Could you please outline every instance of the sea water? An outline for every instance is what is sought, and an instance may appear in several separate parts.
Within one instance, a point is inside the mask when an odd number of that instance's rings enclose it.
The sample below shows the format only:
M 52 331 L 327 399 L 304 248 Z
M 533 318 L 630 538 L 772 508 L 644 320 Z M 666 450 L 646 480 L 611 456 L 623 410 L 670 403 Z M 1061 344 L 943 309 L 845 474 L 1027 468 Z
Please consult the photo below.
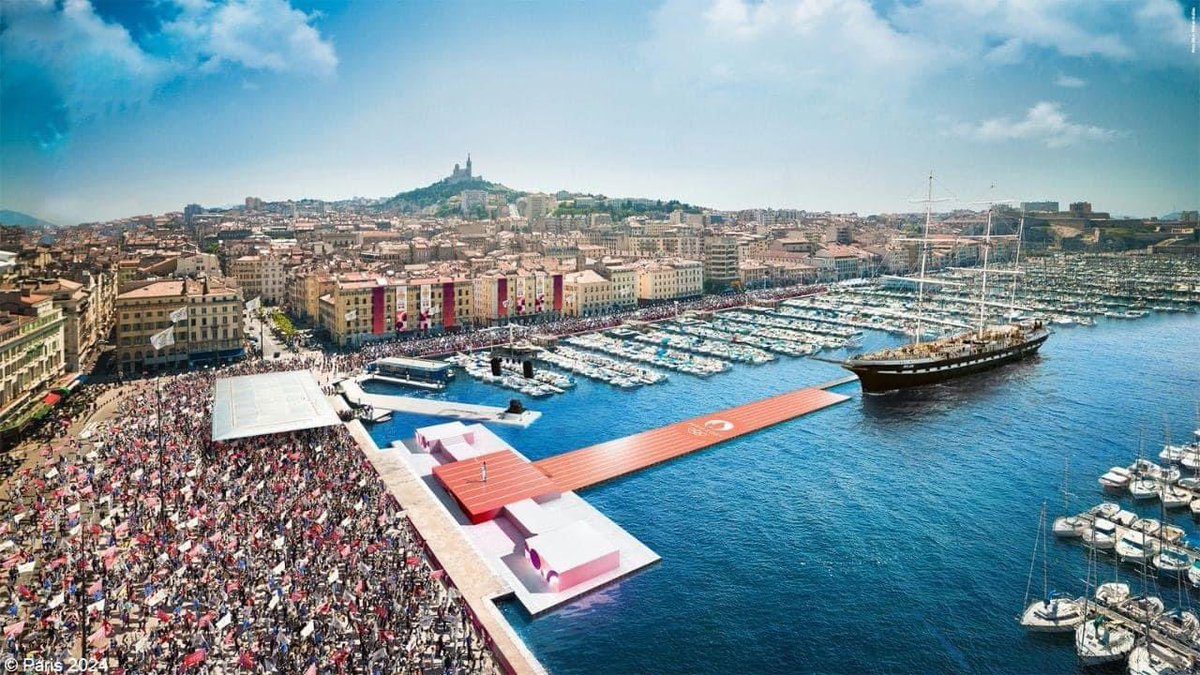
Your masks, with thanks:
M 1103 320 L 1094 328 L 1059 327 L 1036 358 L 956 382 L 899 394 L 863 397 L 854 383 L 836 389 L 854 397 L 845 403 L 581 492 L 582 496 L 663 557 L 662 562 L 534 620 L 513 602 L 501 608 L 516 630 L 551 673 L 1058 673 L 1078 670 L 1071 635 L 1030 635 L 1016 622 L 1025 600 L 1040 508 L 1046 501 L 1051 519 L 1063 511 L 1064 462 L 1069 458 L 1070 510 L 1076 513 L 1106 499 L 1096 480 L 1108 467 L 1133 463 L 1144 431 L 1148 456 L 1157 461 L 1167 424 L 1175 442 L 1189 441 L 1200 393 L 1200 315 L 1166 315 L 1131 322 Z M 515 397 L 546 415 L 528 429 L 492 429 L 534 460 L 841 377 L 846 371 L 821 361 L 783 357 L 764 366 L 735 365 L 731 372 L 704 379 L 673 372 L 666 383 L 628 391 L 582 379 L 568 394 L 537 400 L 470 380 L 464 373 L 440 398 L 500 405 Z M 1077 595 L 1084 592 L 1088 556 L 1078 543 L 1050 541 L 1050 587 Z M 441 419 L 399 415 L 370 430 L 381 446 Z M 1148 586 L 1171 606 L 1200 603 L 1200 598 L 1163 579 Z M 1200 530 L 1185 508 L 1167 518 L 1191 532 Z M 1127 497 L 1122 503 L 1146 516 L 1160 518 L 1157 501 L 1134 507 Z M 866 350 L 896 343 L 895 337 L 869 333 Z M 1125 566 L 1118 573 L 1139 591 L 1142 582 Z M 1034 596 L 1042 592 L 1041 560 L 1033 577 Z M 1114 575 L 1110 561 L 1101 559 L 1105 582 Z M 395 387 L 371 385 L 372 392 L 400 393 Z

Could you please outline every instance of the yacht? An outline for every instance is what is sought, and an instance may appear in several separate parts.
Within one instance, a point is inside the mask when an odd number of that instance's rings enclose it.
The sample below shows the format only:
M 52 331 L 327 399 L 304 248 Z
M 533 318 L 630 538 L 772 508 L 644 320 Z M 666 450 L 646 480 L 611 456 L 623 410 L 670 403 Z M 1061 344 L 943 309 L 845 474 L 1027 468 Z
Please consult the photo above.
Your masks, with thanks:
M 1119 605 L 1119 611 L 1139 622 L 1147 622 L 1154 619 L 1164 612 L 1164 603 L 1160 598 L 1152 596 L 1137 596 L 1127 600 Z
M 1197 631 L 1200 627 L 1200 619 L 1193 611 L 1178 609 L 1173 609 L 1164 613 L 1153 621 L 1154 628 L 1158 629 L 1173 639 L 1186 643 L 1192 642 L 1196 637 Z
M 1096 519 L 1090 526 L 1086 526 L 1080 533 L 1081 539 L 1094 548 L 1101 550 L 1112 550 L 1116 544 L 1117 532 L 1116 525 L 1110 521 L 1102 519 Z
M 1124 467 L 1113 467 L 1106 473 L 1100 477 L 1099 481 L 1102 487 L 1107 491 L 1117 493 L 1121 493 L 1128 489 L 1132 476 L 1128 469 Z
M 1129 585 L 1121 582 L 1109 582 L 1100 585 L 1095 592 L 1095 599 L 1100 604 L 1109 607 L 1115 607 L 1125 601 L 1130 597 L 1131 593 Z
M 1136 563 L 1146 562 L 1155 555 L 1157 548 L 1157 542 L 1150 538 L 1146 533 L 1135 531 L 1129 531 L 1117 541 L 1114 549 L 1117 556 L 1125 562 Z
M 1064 596 L 1054 595 L 1043 599 L 1036 601 L 1027 608 L 1023 614 L 1020 622 L 1026 629 L 1036 632 L 1071 632 L 1086 619 L 1083 599 L 1074 599 Z
M 1075 644 L 1078 657 L 1083 666 L 1095 666 L 1123 660 L 1135 647 L 1135 634 L 1119 621 L 1111 621 L 1100 615 L 1079 625 L 1075 633 Z
M 1135 500 L 1142 501 L 1152 499 L 1158 496 L 1159 490 L 1159 480 L 1148 476 L 1141 476 L 1130 481 L 1128 488 L 1131 497 Z
M 1104 502 L 1089 510 L 1089 513 L 1100 518 L 1110 519 L 1121 511 L 1120 505 L 1113 502 Z
M 1174 546 L 1166 545 L 1161 547 L 1161 549 L 1158 554 L 1153 557 L 1152 561 L 1154 566 L 1162 572 L 1172 575 L 1176 575 L 1189 569 L 1193 562 L 1189 554 L 1184 549 Z
M 1159 491 L 1159 497 L 1164 507 L 1168 509 L 1183 508 L 1188 507 L 1192 501 L 1192 493 L 1173 485 L 1163 485 Z
M 1083 529 L 1088 526 L 1087 522 L 1078 516 L 1062 516 L 1055 519 L 1053 526 L 1053 531 L 1055 536 L 1061 538 L 1077 538 L 1081 536 Z
M 1172 648 L 1162 643 L 1151 640 L 1137 645 L 1129 655 L 1128 669 L 1129 675 L 1187 675 L 1195 673 L 1195 662 L 1191 657 Z
M 1164 482 L 1171 483 L 1178 481 L 1181 475 L 1179 468 L 1170 466 L 1164 467 L 1157 464 L 1146 459 L 1137 459 L 1134 464 L 1129 467 L 1130 472 L 1135 475 L 1139 475 L 1157 479 Z

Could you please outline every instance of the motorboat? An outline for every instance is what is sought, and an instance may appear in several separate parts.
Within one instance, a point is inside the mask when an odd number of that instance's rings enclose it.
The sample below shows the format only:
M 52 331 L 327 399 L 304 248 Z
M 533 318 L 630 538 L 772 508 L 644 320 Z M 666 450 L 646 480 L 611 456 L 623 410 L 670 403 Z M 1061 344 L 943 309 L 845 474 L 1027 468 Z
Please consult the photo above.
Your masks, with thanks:
M 1158 479 L 1147 476 L 1141 476 L 1130 481 L 1128 485 L 1129 494 L 1135 500 L 1143 501 L 1156 498 L 1159 493 L 1159 483 Z
M 1130 588 L 1128 584 L 1119 582 L 1109 582 L 1100 585 L 1096 590 L 1094 597 L 1099 604 L 1110 607 L 1115 607 L 1128 599 L 1131 594 Z
M 1188 507 L 1192 501 L 1192 494 L 1174 485 L 1162 485 L 1159 491 L 1159 497 L 1165 508 L 1172 509 Z
M 1177 485 L 1182 488 L 1194 491 L 1200 491 L 1200 477 L 1185 477 L 1177 481 Z
M 1128 469 L 1124 467 L 1113 467 L 1098 479 L 1104 490 L 1116 493 L 1121 493 L 1128 489 L 1132 476 Z
M 1181 475 L 1180 470 L 1176 467 L 1169 466 L 1165 467 L 1159 465 L 1147 459 L 1137 459 L 1134 464 L 1129 467 L 1130 472 L 1136 476 L 1144 476 L 1157 479 L 1164 482 L 1171 483 L 1178 481 Z
M 1191 502 L 1190 507 L 1191 513 L 1194 518 L 1200 518 L 1200 499 L 1196 499 Z
M 1083 666 L 1093 666 L 1122 661 L 1135 647 L 1135 633 L 1120 622 L 1108 620 L 1104 615 L 1099 615 L 1093 619 L 1086 621 L 1077 627 L 1075 633 L 1075 644 L 1078 658 Z
M 1129 654 L 1128 671 L 1130 675 L 1187 675 L 1195 673 L 1195 661 L 1189 656 L 1179 652 L 1161 642 L 1153 641 L 1147 642 L 1143 641 L 1134 648 Z
M 1157 542 L 1145 533 L 1137 531 L 1129 531 L 1119 538 L 1114 548 L 1116 555 L 1125 562 L 1136 563 L 1148 562 L 1157 552 Z
M 1104 502 L 1089 510 L 1090 514 L 1101 518 L 1110 519 L 1121 511 L 1120 505 L 1113 502 Z
M 1193 562 L 1191 557 L 1184 549 L 1174 546 L 1166 545 L 1161 547 L 1160 551 L 1153 557 L 1152 562 L 1154 566 L 1162 572 L 1172 575 L 1176 575 L 1184 572 L 1190 568 Z
M 1051 596 L 1034 602 L 1024 612 L 1021 619 L 1021 625 L 1034 632 L 1071 632 L 1086 619 L 1084 603 L 1083 599 L 1075 599 L 1051 593 Z
M 1161 522 L 1155 519 L 1149 518 L 1139 519 L 1127 525 L 1130 529 L 1148 535 L 1156 535 L 1162 527 Z
M 1187 577 L 1190 584 L 1195 588 L 1200 588 L 1200 560 L 1197 560 L 1187 571 Z
M 1102 519 L 1096 519 L 1090 526 L 1086 526 L 1080 531 L 1080 536 L 1083 541 L 1094 548 L 1101 550 L 1109 550 L 1113 549 L 1116 543 L 1117 535 L 1116 525 L 1110 521 Z
M 1053 532 L 1056 537 L 1063 538 L 1080 538 L 1083 528 L 1087 526 L 1087 522 L 1078 516 L 1062 516 L 1055 519 L 1053 526 Z
M 1131 527 L 1140 520 L 1136 513 L 1124 509 L 1120 509 L 1114 514 L 1109 519 L 1121 526 L 1127 527 Z

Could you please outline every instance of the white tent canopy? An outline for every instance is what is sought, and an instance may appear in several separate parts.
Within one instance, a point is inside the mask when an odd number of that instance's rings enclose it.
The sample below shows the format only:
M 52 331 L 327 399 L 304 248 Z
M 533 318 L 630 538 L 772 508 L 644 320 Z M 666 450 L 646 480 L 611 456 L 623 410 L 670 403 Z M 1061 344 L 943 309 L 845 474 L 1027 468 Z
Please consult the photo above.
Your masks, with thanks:
M 336 425 L 342 422 L 311 372 L 306 370 L 289 371 L 218 379 L 214 387 L 214 402 L 212 420 L 212 439 L 219 441 Z

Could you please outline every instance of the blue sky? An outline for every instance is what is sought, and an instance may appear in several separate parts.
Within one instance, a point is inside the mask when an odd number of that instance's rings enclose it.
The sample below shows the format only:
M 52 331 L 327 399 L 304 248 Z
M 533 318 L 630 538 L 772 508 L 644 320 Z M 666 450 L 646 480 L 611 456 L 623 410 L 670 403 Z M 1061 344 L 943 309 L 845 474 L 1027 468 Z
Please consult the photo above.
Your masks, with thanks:
M 471 151 L 478 173 L 516 188 L 675 198 L 719 208 L 770 206 L 871 213 L 906 210 L 932 167 L 945 191 L 965 203 L 993 195 L 1019 199 L 1090 200 L 1098 210 L 1151 216 L 1200 204 L 1200 65 L 1193 48 L 1192 6 L 1178 0 L 1019 0 L 807 0 L 622 2 L 315 2 L 300 0 L 7 0 L 0 7 L 0 205 L 64 224 L 179 209 L 186 203 L 231 204 L 251 195 L 266 199 L 376 197 L 431 183 Z

